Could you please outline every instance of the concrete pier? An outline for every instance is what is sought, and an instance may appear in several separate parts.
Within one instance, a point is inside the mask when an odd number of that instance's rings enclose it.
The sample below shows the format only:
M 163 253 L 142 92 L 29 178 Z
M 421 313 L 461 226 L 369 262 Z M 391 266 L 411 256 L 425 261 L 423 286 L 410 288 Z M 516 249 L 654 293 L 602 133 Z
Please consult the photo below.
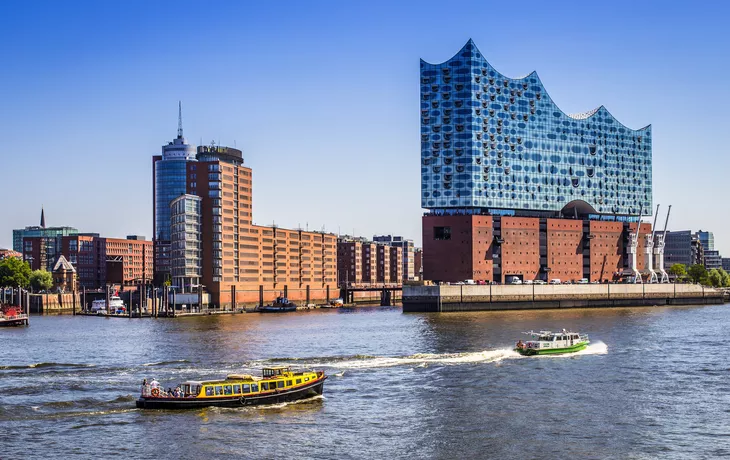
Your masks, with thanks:
M 689 284 L 586 284 L 584 285 L 449 285 L 427 286 L 403 286 L 403 312 L 435 312 L 534 309 L 639 306 L 705 304 L 724 304 L 724 294 L 722 290 Z

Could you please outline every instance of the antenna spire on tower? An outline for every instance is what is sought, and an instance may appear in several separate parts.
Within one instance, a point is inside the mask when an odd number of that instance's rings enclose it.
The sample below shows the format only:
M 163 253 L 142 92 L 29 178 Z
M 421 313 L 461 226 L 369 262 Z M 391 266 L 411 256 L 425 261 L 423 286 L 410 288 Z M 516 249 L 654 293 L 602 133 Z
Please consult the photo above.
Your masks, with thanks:
M 183 137 L 182 118 L 181 101 L 179 101 L 179 111 L 178 130 L 178 138 L 182 138 Z
M 40 226 L 41 228 L 45 228 L 46 226 L 45 222 L 44 209 L 42 205 L 42 208 L 40 220 Z

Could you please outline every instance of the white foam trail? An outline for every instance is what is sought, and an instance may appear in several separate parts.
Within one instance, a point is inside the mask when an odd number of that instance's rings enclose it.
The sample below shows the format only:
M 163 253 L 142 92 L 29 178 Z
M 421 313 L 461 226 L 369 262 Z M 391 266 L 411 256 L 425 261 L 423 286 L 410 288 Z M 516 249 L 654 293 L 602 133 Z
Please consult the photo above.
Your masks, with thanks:
M 470 363 L 482 363 L 497 362 L 503 359 L 510 359 L 520 357 L 520 355 L 510 348 L 491 350 L 478 352 L 446 354 L 419 354 L 403 357 L 378 357 L 363 359 L 338 362 L 328 365 L 335 368 L 358 369 L 390 367 L 408 365 L 426 366 L 429 364 L 441 364 L 452 365 Z
M 345 371 L 344 371 L 337 373 L 331 375 L 334 377 L 343 377 L 345 373 Z
M 544 358 L 562 358 L 578 356 L 587 355 L 602 355 L 608 353 L 608 347 L 604 342 L 600 341 L 590 343 L 585 349 L 573 353 L 557 354 L 540 355 L 537 357 Z

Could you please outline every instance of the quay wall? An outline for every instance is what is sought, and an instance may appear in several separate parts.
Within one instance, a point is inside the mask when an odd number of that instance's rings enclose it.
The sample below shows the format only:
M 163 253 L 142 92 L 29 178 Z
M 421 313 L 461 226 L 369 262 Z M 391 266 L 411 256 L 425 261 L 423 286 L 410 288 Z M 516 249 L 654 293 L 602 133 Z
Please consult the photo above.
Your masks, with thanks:
M 30 312 L 38 314 L 72 314 L 74 310 L 81 311 L 81 301 L 80 294 L 65 293 L 63 294 L 29 294 L 30 306 Z
M 403 286 L 403 312 L 433 312 L 532 309 L 638 306 L 702 304 L 720 304 L 724 302 L 724 294 L 722 290 L 688 284 L 588 284 L 584 285 L 446 285 L 424 286 Z

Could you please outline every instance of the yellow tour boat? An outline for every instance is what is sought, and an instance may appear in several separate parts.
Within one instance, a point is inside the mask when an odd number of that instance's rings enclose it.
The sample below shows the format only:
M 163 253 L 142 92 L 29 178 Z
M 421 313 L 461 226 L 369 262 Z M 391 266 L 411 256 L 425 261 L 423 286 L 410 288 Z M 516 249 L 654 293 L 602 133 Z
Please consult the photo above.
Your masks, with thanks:
M 188 409 L 212 406 L 225 407 L 233 407 L 280 403 L 304 399 L 322 394 L 324 382 L 327 378 L 323 371 L 304 371 L 294 372 L 288 367 L 272 367 L 263 369 L 261 378 L 246 374 L 231 374 L 224 379 L 205 381 L 185 381 L 176 387 L 167 391 L 154 379 L 149 382 L 145 379 L 140 397 L 136 402 L 136 407 L 146 409 Z

